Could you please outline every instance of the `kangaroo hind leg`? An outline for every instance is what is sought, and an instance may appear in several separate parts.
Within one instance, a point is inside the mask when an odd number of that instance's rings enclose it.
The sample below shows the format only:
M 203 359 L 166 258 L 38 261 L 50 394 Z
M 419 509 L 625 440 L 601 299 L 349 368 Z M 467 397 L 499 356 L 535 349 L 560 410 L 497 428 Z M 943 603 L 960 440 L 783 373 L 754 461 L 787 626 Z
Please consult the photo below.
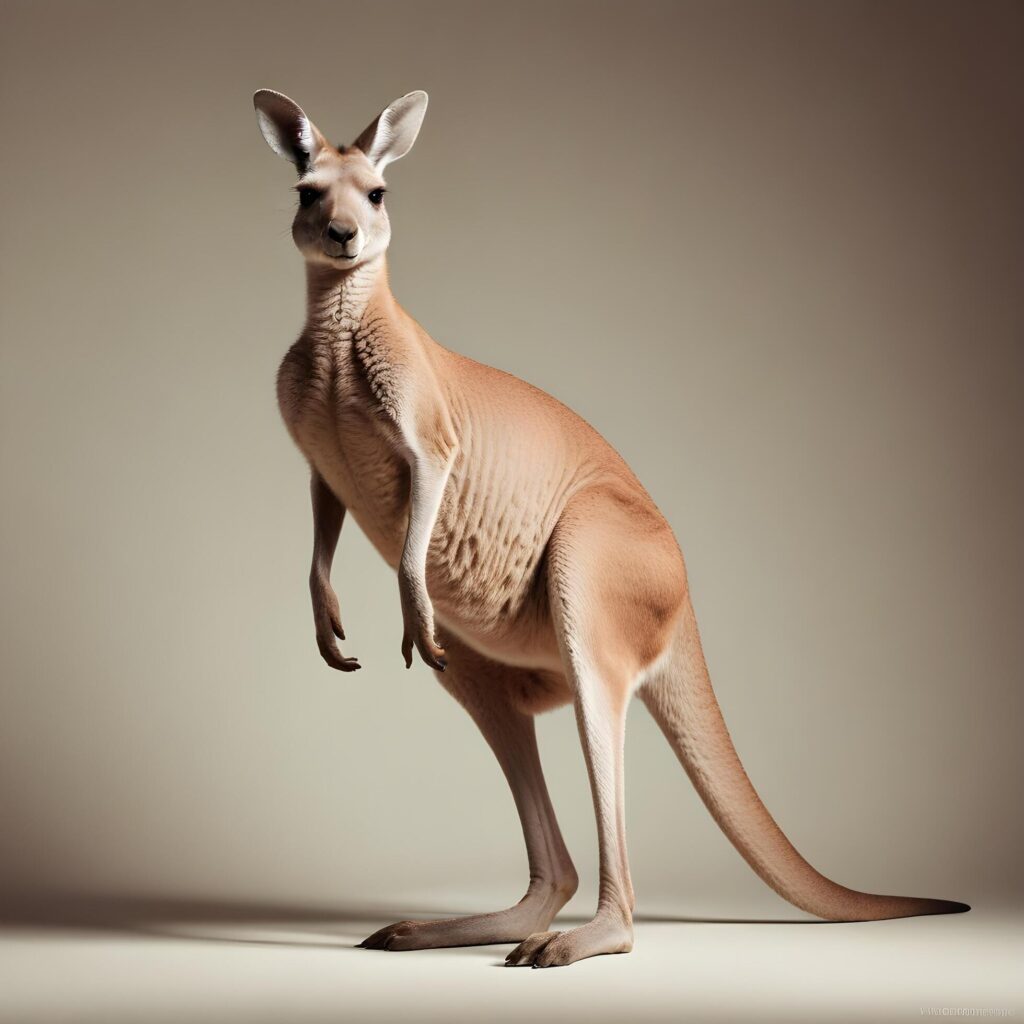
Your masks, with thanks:
M 634 897 L 626 852 L 623 755 L 626 712 L 630 697 L 649 666 L 670 646 L 673 624 L 684 597 L 685 585 L 681 559 L 669 529 L 642 492 L 599 490 L 578 495 L 567 508 L 554 533 L 549 552 L 549 587 L 553 617 L 567 675 L 573 690 L 578 727 L 589 776 L 597 823 L 600 869 L 598 906 L 594 919 L 570 931 L 532 934 L 505 961 L 511 966 L 559 967 L 593 955 L 631 951 L 633 940 L 632 917 Z
M 381 929 L 359 944 L 369 949 L 405 950 L 517 942 L 548 926 L 576 890 L 577 876 L 560 832 L 541 769 L 533 718 L 518 709 L 520 694 L 538 686 L 527 671 L 493 663 L 451 637 L 444 637 L 449 667 L 437 678 L 468 711 L 495 754 L 508 781 L 520 817 L 527 848 L 530 877 L 527 893 L 516 905 L 497 912 L 457 918 L 426 921 L 401 921 Z

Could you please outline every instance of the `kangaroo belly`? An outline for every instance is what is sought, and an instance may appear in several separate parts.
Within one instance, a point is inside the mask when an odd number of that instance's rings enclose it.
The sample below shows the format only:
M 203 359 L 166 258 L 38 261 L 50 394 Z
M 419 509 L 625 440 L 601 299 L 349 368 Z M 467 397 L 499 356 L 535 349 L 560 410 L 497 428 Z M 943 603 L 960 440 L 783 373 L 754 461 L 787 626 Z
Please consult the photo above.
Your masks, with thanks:
M 544 453 L 521 444 L 502 433 L 477 428 L 464 431 L 431 539 L 428 560 L 427 583 L 439 620 L 483 653 L 497 660 L 527 667 L 560 668 L 560 662 L 550 617 L 545 574 L 545 550 L 564 502 L 565 487 L 559 477 L 545 471 Z

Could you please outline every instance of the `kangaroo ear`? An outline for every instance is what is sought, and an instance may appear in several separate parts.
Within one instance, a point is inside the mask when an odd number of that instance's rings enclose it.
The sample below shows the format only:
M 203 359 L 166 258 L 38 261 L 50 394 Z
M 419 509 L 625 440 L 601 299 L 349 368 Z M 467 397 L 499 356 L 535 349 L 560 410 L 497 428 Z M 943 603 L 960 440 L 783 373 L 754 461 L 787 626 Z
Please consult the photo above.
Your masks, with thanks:
M 391 103 L 361 134 L 353 144 L 363 151 L 378 171 L 382 171 L 386 165 L 406 155 L 412 147 L 419 132 L 427 108 L 428 98 L 426 91 L 416 90 Z
M 270 148 L 284 158 L 296 164 L 300 172 L 305 171 L 319 150 L 326 145 L 326 140 L 300 107 L 285 95 L 268 89 L 260 89 L 254 95 L 253 100 L 260 128 Z

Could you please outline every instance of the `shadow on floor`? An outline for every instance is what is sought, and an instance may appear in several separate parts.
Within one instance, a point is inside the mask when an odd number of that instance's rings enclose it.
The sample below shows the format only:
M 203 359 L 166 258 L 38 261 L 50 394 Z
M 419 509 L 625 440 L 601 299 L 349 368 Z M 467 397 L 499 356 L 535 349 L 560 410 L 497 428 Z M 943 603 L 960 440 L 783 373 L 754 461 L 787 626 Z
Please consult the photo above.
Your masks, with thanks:
M 381 926 L 398 920 L 454 917 L 477 911 L 409 905 L 367 904 L 328 905 L 321 907 L 270 902 L 80 896 L 42 898 L 4 904 L 2 915 L 4 925 L 38 928 L 75 929 L 198 941 L 335 949 L 350 948 Z M 765 924 L 778 925 L 831 923 L 807 918 L 760 920 L 741 918 L 679 916 L 638 912 L 635 922 L 662 924 Z M 560 915 L 553 927 L 567 927 L 585 923 L 587 916 Z M 469 947 L 438 952 L 492 955 L 481 948 Z

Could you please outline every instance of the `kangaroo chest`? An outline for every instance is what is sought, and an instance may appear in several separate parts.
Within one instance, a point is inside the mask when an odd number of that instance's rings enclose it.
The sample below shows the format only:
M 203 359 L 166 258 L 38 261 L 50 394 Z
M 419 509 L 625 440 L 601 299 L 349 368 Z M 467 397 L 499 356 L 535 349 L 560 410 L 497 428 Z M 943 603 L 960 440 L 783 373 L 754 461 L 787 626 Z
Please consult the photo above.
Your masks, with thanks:
M 409 473 L 383 417 L 355 352 L 351 335 L 342 333 L 329 338 L 303 338 L 293 346 L 283 361 L 278 378 L 279 407 L 289 432 L 308 461 L 338 497 L 386 561 L 394 568 L 399 560 L 408 517 Z

